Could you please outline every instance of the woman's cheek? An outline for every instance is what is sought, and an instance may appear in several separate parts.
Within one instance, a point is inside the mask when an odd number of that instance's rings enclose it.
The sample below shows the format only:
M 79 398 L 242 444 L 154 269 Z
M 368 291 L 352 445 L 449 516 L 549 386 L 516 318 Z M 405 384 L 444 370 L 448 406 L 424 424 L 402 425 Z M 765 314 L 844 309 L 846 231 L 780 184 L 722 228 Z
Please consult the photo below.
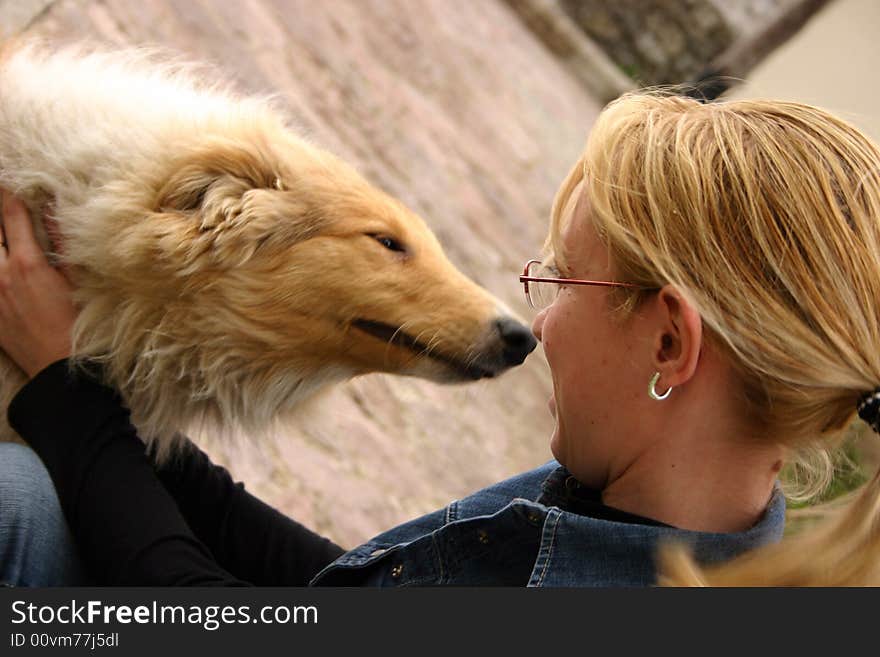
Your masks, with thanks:
M 557 330 L 556 317 L 553 306 L 546 313 L 541 328 L 541 338 L 542 348 L 551 370 L 551 372 L 554 368 L 556 346 L 557 342 L 556 337 L 556 328 Z

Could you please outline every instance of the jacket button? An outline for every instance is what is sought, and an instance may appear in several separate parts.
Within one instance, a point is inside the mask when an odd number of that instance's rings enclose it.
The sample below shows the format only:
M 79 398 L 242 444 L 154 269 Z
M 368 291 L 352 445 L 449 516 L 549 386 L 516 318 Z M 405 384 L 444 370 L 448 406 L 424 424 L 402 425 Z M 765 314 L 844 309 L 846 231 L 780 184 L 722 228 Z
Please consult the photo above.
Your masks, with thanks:
M 536 524 L 538 524 L 541 520 L 541 518 L 539 514 L 535 512 L 530 512 L 527 517 L 529 522 Z
M 480 530 L 478 533 L 478 539 L 481 544 L 488 544 L 490 539 L 488 534 L 485 530 Z
M 392 578 L 396 579 L 400 577 L 403 571 L 403 564 L 398 564 L 393 566 L 391 570 L 391 574 Z

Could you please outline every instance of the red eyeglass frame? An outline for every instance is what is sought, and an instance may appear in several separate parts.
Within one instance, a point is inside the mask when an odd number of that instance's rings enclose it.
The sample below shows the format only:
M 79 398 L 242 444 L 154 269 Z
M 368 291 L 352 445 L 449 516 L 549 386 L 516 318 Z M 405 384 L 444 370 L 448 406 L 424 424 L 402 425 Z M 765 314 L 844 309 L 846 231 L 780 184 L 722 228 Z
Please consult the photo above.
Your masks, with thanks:
M 552 283 L 568 285 L 583 285 L 609 287 L 622 287 L 645 290 L 655 290 L 659 288 L 623 282 L 603 281 L 563 278 L 533 277 L 528 275 L 529 267 L 533 264 L 542 264 L 541 260 L 532 259 L 526 262 L 522 275 L 518 278 L 524 287 L 524 291 L 530 306 L 536 307 L 532 305 L 528 287 L 528 282 L 537 282 Z

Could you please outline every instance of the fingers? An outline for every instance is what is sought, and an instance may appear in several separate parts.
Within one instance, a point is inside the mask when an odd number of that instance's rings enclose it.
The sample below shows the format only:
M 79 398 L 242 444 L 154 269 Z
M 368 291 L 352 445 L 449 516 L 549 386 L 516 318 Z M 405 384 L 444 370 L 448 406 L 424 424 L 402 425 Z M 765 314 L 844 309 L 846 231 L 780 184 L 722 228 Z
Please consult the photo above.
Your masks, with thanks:
M 5 190 L 3 191 L 2 222 L 3 241 L 6 245 L 6 252 L 10 255 L 14 252 L 17 256 L 25 258 L 41 255 L 42 251 L 36 239 L 32 223 L 27 209 L 23 202 Z
M 28 375 L 33 376 L 51 362 L 70 355 L 72 328 L 76 320 L 77 309 L 73 301 L 73 288 L 61 273 L 49 265 L 36 240 L 27 208 L 9 193 L 2 190 L 2 215 L 0 219 L 8 248 L 0 248 L 0 348 Z

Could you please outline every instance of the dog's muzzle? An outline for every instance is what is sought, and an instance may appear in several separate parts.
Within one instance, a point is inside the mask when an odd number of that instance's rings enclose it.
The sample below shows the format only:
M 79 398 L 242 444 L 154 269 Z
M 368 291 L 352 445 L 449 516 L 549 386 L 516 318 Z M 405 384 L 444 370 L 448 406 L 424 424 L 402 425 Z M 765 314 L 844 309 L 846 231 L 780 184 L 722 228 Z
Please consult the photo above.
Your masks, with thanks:
M 507 369 L 521 364 L 529 354 L 536 348 L 537 342 L 528 327 L 513 319 L 505 317 L 494 321 L 488 339 L 484 341 L 483 346 L 472 350 L 467 357 L 455 357 L 424 344 L 398 327 L 374 320 L 358 319 L 352 321 L 352 326 L 375 337 L 383 342 L 405 348 L 419 356 L 426 357 L 444 364 L 454 371 L 457 379 L 475 380 L 495 377 Z

